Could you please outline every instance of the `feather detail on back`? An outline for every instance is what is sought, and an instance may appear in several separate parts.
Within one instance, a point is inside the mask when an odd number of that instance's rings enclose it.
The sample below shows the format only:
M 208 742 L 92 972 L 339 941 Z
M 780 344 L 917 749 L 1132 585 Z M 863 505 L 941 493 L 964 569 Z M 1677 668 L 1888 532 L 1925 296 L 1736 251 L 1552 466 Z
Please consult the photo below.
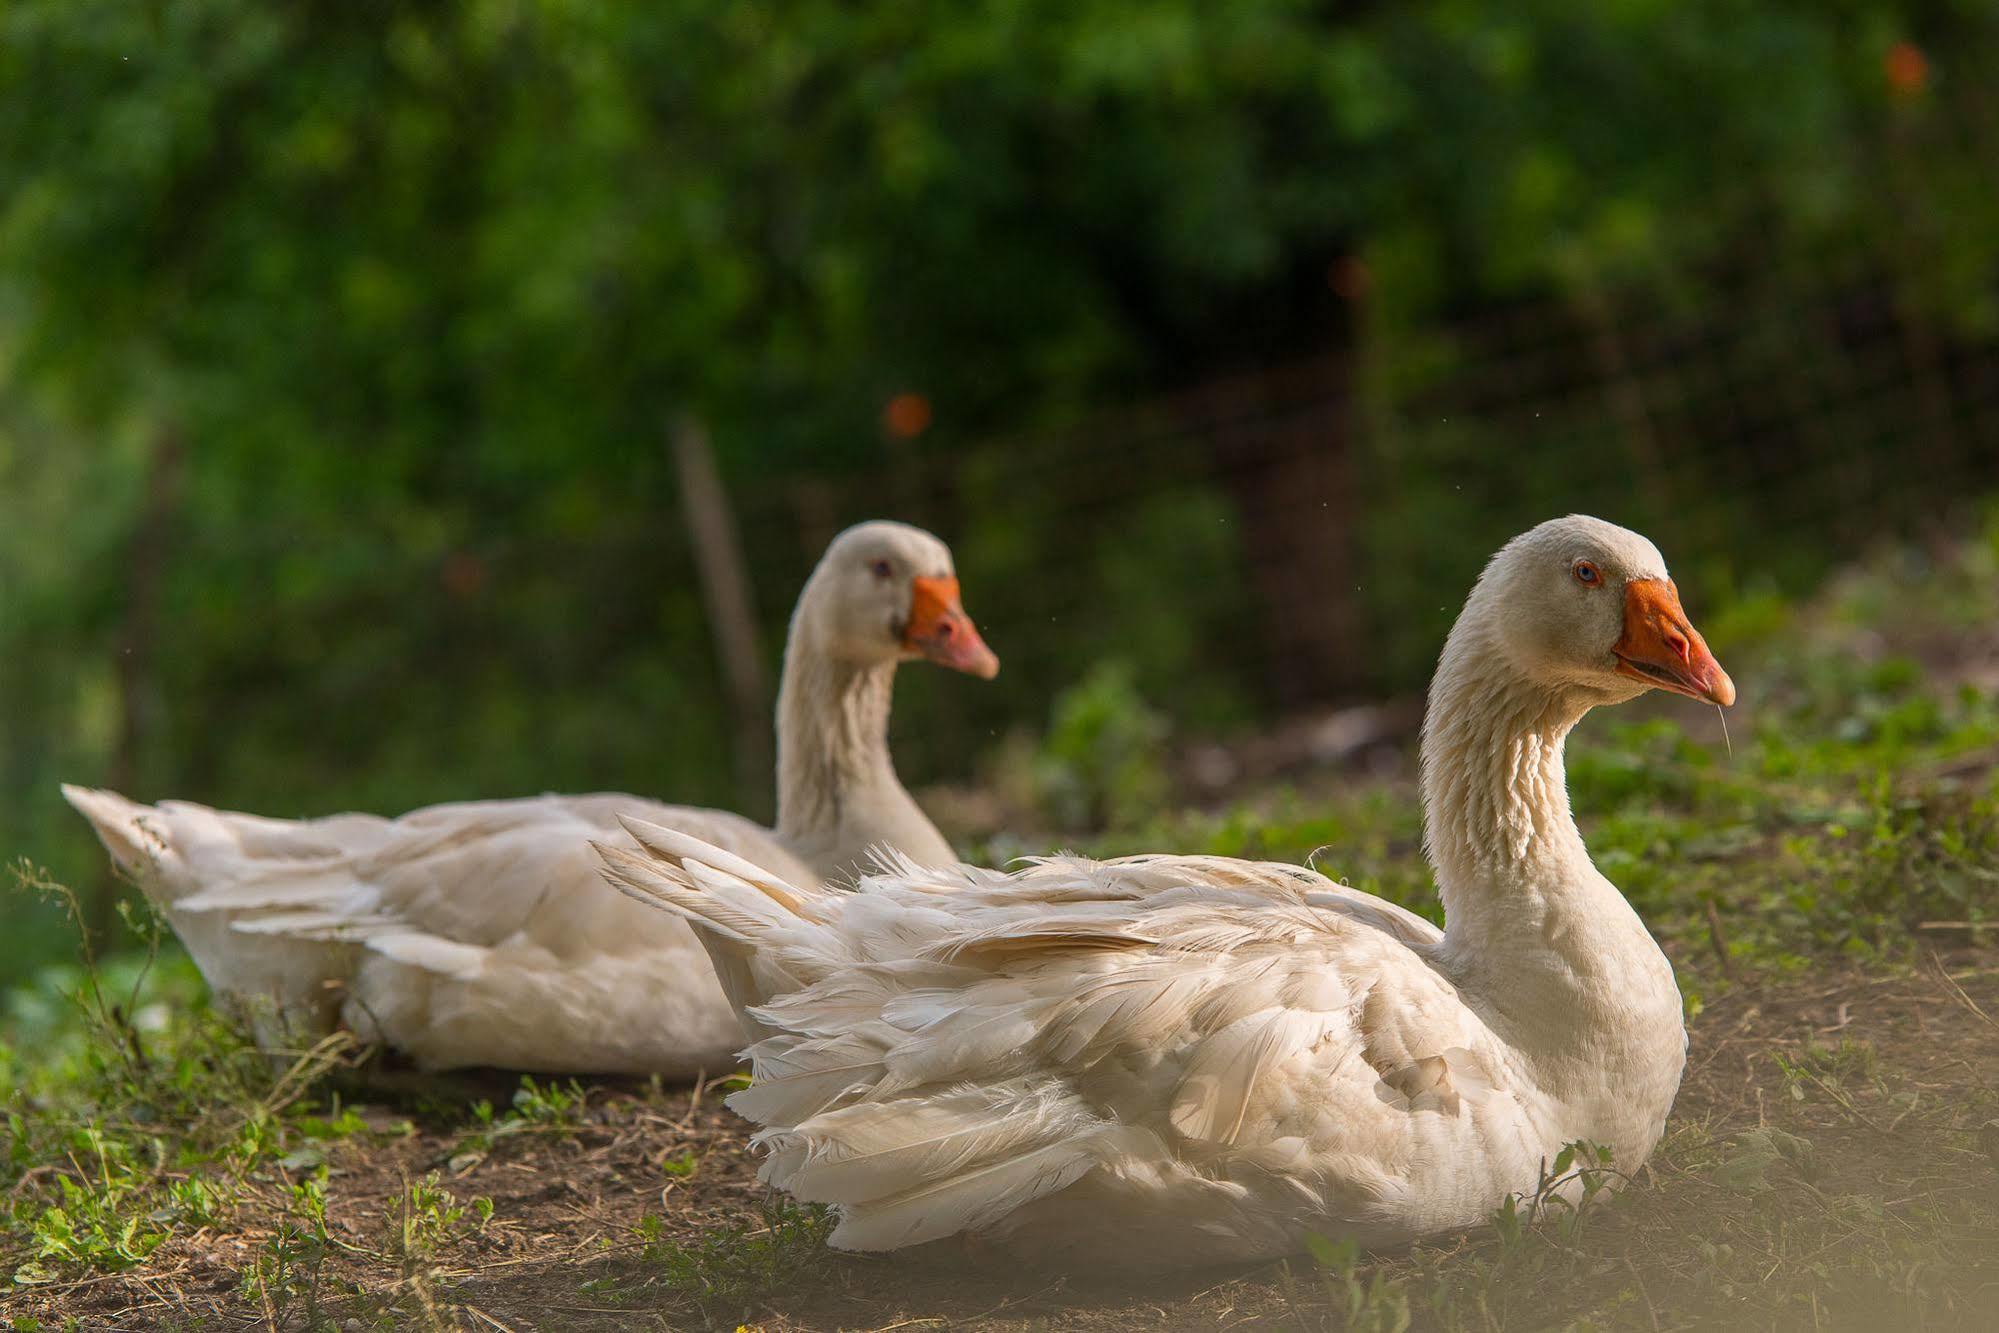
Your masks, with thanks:
M 1345 1016 L 1279 1008 L 1243 1017 L 1203 1040 L 1194 1049 L 1171 1101 L 1170 1123 L 1187 1138 L 1232 1146 L 1240 1140 L 1245 1123 L 1266 1078 L 1282 1063 L 1307 1052 L 1328 1036 L 1342 1036 Z
M 1377 1074 L 1374 1060 L 1399 1069 L 1447 1048 L 1455 1063 L 1492 1039 L 1403 935 L 1415 935 L 1385 905 L 1372 913 L 1311 871 L 1202 857 L 1090 862 L 1068 857 L 1041 859 L 1010 875 L 897 867 L 863 879 L 854 893 L 791 894 L 722 871 L 691 839 L 649 840 L 641 851 L 604 855 L 607 879 L 697 925 L 719 966 L 762 978 L 744 1018 L 764 1036 L 748 1050 L 756 1076 L 728 1105 L 761 1125 L 767 1182 L 841 1211 L 834 1243 L 853 1248 L 893 1248 L 968 1230 L 1009 1236 L 1088 1180 L 1091 1199 L 1135 1191 L 1126 1204 L 1144 1211 L 1146 1190 L 1185 1190 L 1232 1214 L 1244 1237 L 1287 1233 L 1260 1209 L 1347 1208 L 1364 1217 L 1398 1188 L 1381 1155 L 1449 1154 L 1471 1129 L 1470 1112 L 1419 1124 L 1411 1098 Z M 1364 999 L 1394 987 L 1416 1020 L 1409 1031 L 1362 1032 Z M 954 895 L 951 912 L 935 910 L 946 884 Z

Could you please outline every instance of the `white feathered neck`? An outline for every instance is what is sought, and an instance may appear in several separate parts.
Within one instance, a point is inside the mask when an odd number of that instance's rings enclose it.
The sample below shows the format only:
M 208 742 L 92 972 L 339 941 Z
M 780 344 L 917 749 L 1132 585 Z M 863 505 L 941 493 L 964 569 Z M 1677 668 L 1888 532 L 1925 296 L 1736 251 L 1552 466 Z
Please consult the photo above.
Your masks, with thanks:
M 867 663 L 845 660 L 822 644 L 806 599 L 801 599 L 788 640 L 777 709 L 778 788 L 776 834 L 788 847 L 829 875 L 862 866 L 876 846 L 890 845 L 924 866 L 947 864 L 955 859 L 949 846 L 900 783 L 889 749 L 888 727 L 897 661 L 892 657 Z
M 1506 659 L 1478 605 L 1470 606 L 1451 633 L 1431 689 L 1423 728 L 1422 783 L 1426 839 L 1446 912 L 1455 921 L 1498 892 L 1527 891 L 1572 880 L 1591 865 L 1570 810 L 1563 756 L 1566 737 L 1593 702 L 1580 691 L 1553 688 L 1528 679 Z
M 1479 588 L 1449 636 L 1430 695 L 1421 745 L 1426 841 L 1447 919 L 1438 958 L 1466 995 L 1540 1071 L 1537 1077 L 1555 1093 L 1597 1082 L 1610 1071 L 1666 1084 L 1663 1107 L 1677 1078 L 1684 1041 L 1680 999 L 1670 964 L 1621 893 L 1595 869 L 1571 813 L 1562 754 L 1569 731 L 1602 698 L 1586 687 L 1535 680 L 1506 656 L 1494 619 L 1506 611 L 1493 588 Z

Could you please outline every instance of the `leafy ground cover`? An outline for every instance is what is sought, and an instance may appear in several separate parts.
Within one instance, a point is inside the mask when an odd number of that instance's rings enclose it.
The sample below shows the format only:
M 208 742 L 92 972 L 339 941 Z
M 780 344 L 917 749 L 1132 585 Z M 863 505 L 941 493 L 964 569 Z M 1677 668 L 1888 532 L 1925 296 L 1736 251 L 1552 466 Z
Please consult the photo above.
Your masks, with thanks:
M 895 1260 L 828 1253 L 825 1218 L 764 1193 L 720 1088 L 478 1077 L 417 1080 L 334 1039 L 275 1061 L 244 1046 L 177 953 L 64 969 L 9 997 L 0 1072 L 8 1090 L 0 1183 L 0 1309 L 16 1328 L 1057 1328 L 1286 1326 L 1313 1329 L 1988 1328 L 1999 1322 L 1999 637 L 1999 543 L 1982 541 L 1870 560 L 1803 609 L 1746 599 L 1718 620 L 1713 637 L 1745 690 L 1725 741 L 1715 718 L 1667 703 L 1590 720 L 1572 750 L 1571 780 L 1593 854 L 1652 924 L 1679 971 L 1692 1031 L 1691 1065 L 1664 1145 L 1628 1188 L 1579 1213 L 1526 1200 L 1483 1230 L 1391 1255 L 1360 1255 L 1331 1241 L 1289 1264 L 1112 1282 L 1017 1272 L 950 1243 Z M 1407 755 L 1366 775 L 1325 774 L 1225 810 L 1183 811 L 1089 837 L 1090 851 L 1166 845 L 1317 862 L 1350 882 L 1432 912 Z M 1160 775 L 1123 762 L 1061 780 L 1074 808 L 1130 812 L 1117 784 L 1159 791 Z M 1616 1169 L 1584 1157 L 1557 1165 L 1607 1186 Z M 62 894 L 24 869 L 27 891 Z

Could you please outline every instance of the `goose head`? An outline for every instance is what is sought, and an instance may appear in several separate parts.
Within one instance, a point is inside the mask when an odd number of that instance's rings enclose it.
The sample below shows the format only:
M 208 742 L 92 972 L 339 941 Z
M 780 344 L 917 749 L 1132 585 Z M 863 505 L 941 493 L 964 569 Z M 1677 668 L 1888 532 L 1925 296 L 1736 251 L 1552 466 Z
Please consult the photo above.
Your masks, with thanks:
M 951 551 L 944 542 L 924 530 L 898 522 L 877 519 L 848 528 L 833 540 L 807 584 L 798 605 L 795 635 L 802 632 L 819 652 L 853 665 L 865 667 L 922 659 L 987 680 L 997 675 L 1000 663 L 962 607 Z
M 1574 515 L 1545 522 L 1509 542 L 1492 560 L 1473 593 L 1467 618 L 1484 629 L 1487 648 L 1503 656 L 1514 671 L 1557 692 L 1575 694 L 1591 703 L 1618 703 L 1655 688 L 1724 707 L 1735 702 L 1735 687 L 1687 617 L 1659 550 L 1642 535 L 1596 518 Z

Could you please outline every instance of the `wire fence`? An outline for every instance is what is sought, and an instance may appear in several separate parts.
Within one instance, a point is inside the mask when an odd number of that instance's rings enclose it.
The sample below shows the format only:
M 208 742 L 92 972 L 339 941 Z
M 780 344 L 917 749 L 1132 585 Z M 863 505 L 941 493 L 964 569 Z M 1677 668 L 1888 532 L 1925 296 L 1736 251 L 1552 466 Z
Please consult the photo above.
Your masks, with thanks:
M 1973 316 L 1924 302 L 1937 277 L 1901 237 L 1847 235 L 1803 253 L 1762 255 L 1661 288 L 1591 285 L 1455 322 L 1421 341 L 1373 340 L 1363 297 L 1352 344 L 1292 365 L 1223 377 L 1186 392 L 994 445 L 894 444 L 880 473 L 744 498 L 749 545 L 792 542 L 800 569 L 839 523 L 887 509 L 932 526 L 957 544 L 968 601 L 1008 663 L 998 689 L 949 692 L 921 685 L 902 745 L 917 772 L 959 769 L 964 746 L 1019 719 L 1040 720 L 1051 696 L 1103 659 L 1128 661 L 1142 692 L 1195 730 L 1421 687 L 1444 631 L 1483 559 L 1506 537 L 1543 518 L 1580 509 L 1632 525 L 1656 538 L 1695 607 L 1760 593 L 1795 595 L 1875 540 L 1946 531 L 1999 486 L 1999 334 Z M 1982 303 L 1999 294 L 1999 237 L 1981 267 Z

